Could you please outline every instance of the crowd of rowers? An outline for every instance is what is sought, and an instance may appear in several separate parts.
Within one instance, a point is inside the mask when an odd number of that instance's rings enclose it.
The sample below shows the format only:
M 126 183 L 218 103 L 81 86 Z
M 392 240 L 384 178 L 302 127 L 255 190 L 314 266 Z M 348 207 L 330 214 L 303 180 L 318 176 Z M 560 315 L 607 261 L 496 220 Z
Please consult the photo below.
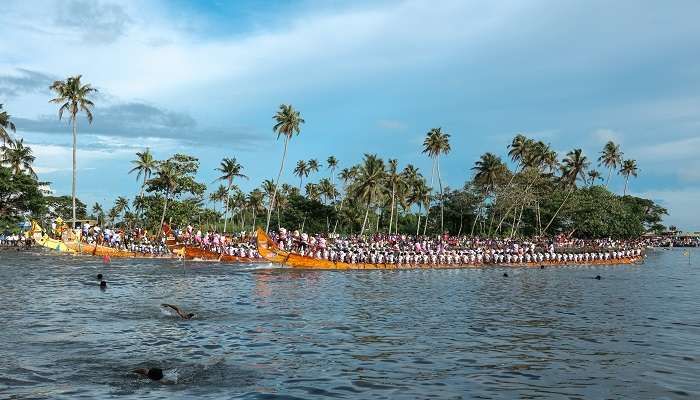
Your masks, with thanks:
M 188 225 L 183 229 L 175 229 L 171 231 L 169 227 L 165 229 L 176 238 L 176 242 L 190 247 L 194 247 L 214 253 L 245 258 L 257 259 L 261 258 L 257 250 L 256 239 L 255 235 L 244 232 L 229 234 L 223 234 L 213 231 L 209 231 L 203 232 L 199 229 L 196 230 L 192 225 Z
M 562 236 L 553 238 L 531 239 L 495 239 L 448 236 L 424 236 L 376 234 L 368 236 L 351 235 L 344 237 L 329 235 L 311 235 L 297 231 L 288 232 L 284 227 L 270 236 L 280 249 L 323 260 L 348 263 L 451 265 L 546 263 L 581 263 L 627 259 L 640 256 L 645 245 L 644 241 L 594 240 L 568 239 Z M 166 225 L 163 232 L 175 237 L 177 243 L 215 253 L 248 258 L 260 258 L 256 246 L 255 235 L 250 233 L 223 234 L 213 231 L 204 232 L 189 225 L 183 228 L 172 229 Z M 151 240 L 146 233 L 138 229 L 128 232 L 85 225 L 83 229 L 83 240 L 88 243 L 95 243 L 138 253 L 161 255 L 169 253 L 164 235 L 159 241 Z
M 272 239 L 280 249 L 318 259 L 348 263 L 449 265 L 546 263 L 583 263 L 601 261 L 628 259 L 641 256 L 644 244 L 640 241 L 590 240 L 569 240 L 562 237 L 538 240 L 528 239 L 487 239 L 447 236 L 437 237 L 376 234 L 368 237 L 352 236 L 332 240 L 319 235 L 312 236 L 296 231 L 289 233 L 283 228 L 277 233 L 272 235 Z
M 94 244 L 113 248 L 124 251 L 136 253 L 160 256 L 170 254 L 164 236 L 160 240 L 153 238 L 149 238 L 148 232 L 140 229 L 136 229 L 128 231 L 106 228 L 102 228 L 99 226 L 92 226 L 88 223 L 81 225 L 81 241 L 88 244 Z

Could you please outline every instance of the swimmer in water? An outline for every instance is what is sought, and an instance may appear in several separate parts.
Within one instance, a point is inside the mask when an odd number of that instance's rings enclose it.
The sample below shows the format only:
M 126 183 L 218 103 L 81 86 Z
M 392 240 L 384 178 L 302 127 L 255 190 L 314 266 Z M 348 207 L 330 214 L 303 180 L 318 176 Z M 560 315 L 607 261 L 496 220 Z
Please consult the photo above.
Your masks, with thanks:
M 167 304 L 163 303 L 162 305 L 161 303 L 161 307 L 166 308 L 170 308 L 174 310 L 181 318 L 187 320 L 191 319 L 196 316 L 195 315 L 194 313 L 186 313 L 176 305 Z
M 163 370 L 160 368 L 141 368 L 131 371 L 133 372 L 141 375 L 155 381 L 158 381 L 162 379 L 164 375 L 163 374 Z

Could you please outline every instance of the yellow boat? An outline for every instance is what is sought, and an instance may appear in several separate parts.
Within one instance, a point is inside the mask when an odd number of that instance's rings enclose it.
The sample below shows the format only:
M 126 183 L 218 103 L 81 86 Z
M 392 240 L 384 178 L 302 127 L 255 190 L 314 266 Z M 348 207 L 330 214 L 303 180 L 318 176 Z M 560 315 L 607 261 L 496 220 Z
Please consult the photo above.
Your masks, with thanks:
M 32 227 L 25 234 L 26 237 L 30 237 L 39 245 L 58 252 L 75 253 L 75 251 L 73 250 L 63 242 L 59 240 L 51 238 L 46 234 L 36 221 L 32 221 Z
M 312 257 L 304 256 L 279 249 L 263 230 L 257 229 L 257 245 L 258 253 L 264 258 L 274 263 L 300 269 L 347 270 L 405 269 L 458 269 L 492 267 L 531 267 L 577 265 L 609 265 L 630 264 L 640 261 L 643 257 L 630 257 L 613 260 L 594 260 L 583 262 L 573 262 L 569 261 L 561 262 L 552 261 L 523 263 L 497 264 L 414 264 L 383 263 L 379 264 L 367 263 L 348 263 L 319 259 Z

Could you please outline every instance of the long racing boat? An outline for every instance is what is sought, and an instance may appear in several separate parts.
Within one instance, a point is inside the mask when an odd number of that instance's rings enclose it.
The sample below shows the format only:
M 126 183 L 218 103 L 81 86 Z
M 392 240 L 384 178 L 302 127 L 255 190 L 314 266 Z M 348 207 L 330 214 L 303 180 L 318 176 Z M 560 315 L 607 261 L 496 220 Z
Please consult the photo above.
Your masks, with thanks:
M 180 254 L 187 260 L 200 261 L 206 261 L 226 263 L 251 263 L 268 262 L 266 259 L 262 258 L 243 257 L 239 256 L 220 253 L 207 250 L 198 247 L 188 246 L 180 244 L 169 246 L 172 252 Z
M 552 261 L 521 263 L 493 264 L 433 264 L 365 263 L 349 263 L 315 258 L 281 250 L 267 235 L 263 230 L 257 229 L 257 241 L 258 253 L 263 257 L 271 262 L 290 267 L 300 269 L 335 270 L 366 270 L 389 269 L 454 269 L 496 267 L 531 267 L 577 265 L 610 265 L 631 264 L 642 260 L 643 256 L 626 257 L 611 260 L 567 261 Z

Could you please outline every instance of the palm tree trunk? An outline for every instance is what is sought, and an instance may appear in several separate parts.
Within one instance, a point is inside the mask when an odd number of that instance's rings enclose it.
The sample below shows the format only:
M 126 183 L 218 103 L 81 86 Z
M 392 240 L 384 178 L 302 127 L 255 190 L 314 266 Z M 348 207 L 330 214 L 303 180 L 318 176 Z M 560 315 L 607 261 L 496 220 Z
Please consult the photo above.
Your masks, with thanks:
M 544 234 L 557 216 L 570 196 L 573 192 L 576 186 L 572 186 L 572 187 L 563 201 L 544 229 L 542 232 Z
M 379 228 L 380 220 L 382 215 L 381 210 L 379 214 L 377 214 L 376 230 L 374 231 L 377 233 L 379 232 Z
M 388 233 L 390 236 L 392 227 L 394 212 L 395 184 L 392 183 L 391 204 L 391 209 L 389 227 Z
M 416 236 L 418 236 L 420 232 L 421 213 L 421 210 L 419 207 L 419 210 L 417 214 L 417 225 Z
M 337 212 L 336 219 L 333 231 L 333 234 L 335 234 L 339 222 L 340 214 L 342 211 L 344 201 L 345 197 L 343 197 L 340 204 Z
M 473 236 L 474 234 L 476 223 L 478 222 L 482 207 L 480 204 L 479 206 L 474 214 L 474 218 L 471 229 L 470 234 L 470 236 Z
M 282 229 L 281 228 L 280 217 L 280 207 L 278 206 L 276 207 L 277 211 L 277 218 L 278 230 Z
M 397 234 L 398 234 L 398 229 L 400 214 L 399 215 L 398 203 L 396 206 L 396 213 L 395 226 L 394 233 Z
M 276 198 L 276 194 L 279 187 L 279 183 L 284 166 L 288 146 L 289 136 L 285 135 L 285 139 L 283 155 L 275 186 L 275 190 L 273 193 L 272 199 L 268 208 L 266 227 L 265 231 L 268 232 L 270 223 L 272 208 L 275 202 Z
M 166 191 L 166 195 L 164 201 L 164 205 L 162 214 L 160 222 L 159 231 L 157 237 L 158 238 L 160 238 L 163 229 L 163 225 L 165 218 L 168 203 L 169 191 L 170 190 Z
M 609 167 L 609 170 L 608 175 L 606 181 L 606 186 L 605 186 L 607 190 L 609 183 L 611 175 L 612 167 L 613 166 Z
M 72 151 L 72 228 L 75 229 L 76 227 L 76 188 L 77 166 L 77 122 L 76 115 L 74 112 L 71 117 L 72 121 L 72 138 L 73 142 Z
M 366 210 L 366 213 L 363 221 L 362 230 L 361 228 L 360 236 L 362 236 L 364 232 L 368 217 L 370 207 L 370 203 L 368 202 Z
M 628 183 L 628 181 L 629 175 L 625 177 L 625 183 L 624 187 L 623 196 L 627 195 L 626 194 Z
M 225 234 L 227 230 L 228 212 L 228 207 L 230 192 L 231 184 L 233 183 L 229 179 L 227 188 L 225 201 L 224 220 L 224 224 L 223 233 Z
M 517 224 L 516 224 L 514 233 L 518 231 L 519 229 L 520 224 L 521 224 L 523 212 L 525 204 L 523 200 L 518 218 Z
M 440 168 L 439 163 L 439 154 L 436 158 L 437 170 L 440 194 L 441 210 L 441 230 L 440 234 L 442 235 L 444 232 L 444 197 L 443 188 L 441 180 Z
M 424 220 L 423 235 L 426 235 L 429 218 L 430 207 L 430 203 L 429 202 L 426 206 L 426 215 Z
M 459 229 L 457 234 L 458 238 L 461 234 L 462 229 L 463 225 L 463 213 L 461 209 L 460 214 L 460 224 Z

